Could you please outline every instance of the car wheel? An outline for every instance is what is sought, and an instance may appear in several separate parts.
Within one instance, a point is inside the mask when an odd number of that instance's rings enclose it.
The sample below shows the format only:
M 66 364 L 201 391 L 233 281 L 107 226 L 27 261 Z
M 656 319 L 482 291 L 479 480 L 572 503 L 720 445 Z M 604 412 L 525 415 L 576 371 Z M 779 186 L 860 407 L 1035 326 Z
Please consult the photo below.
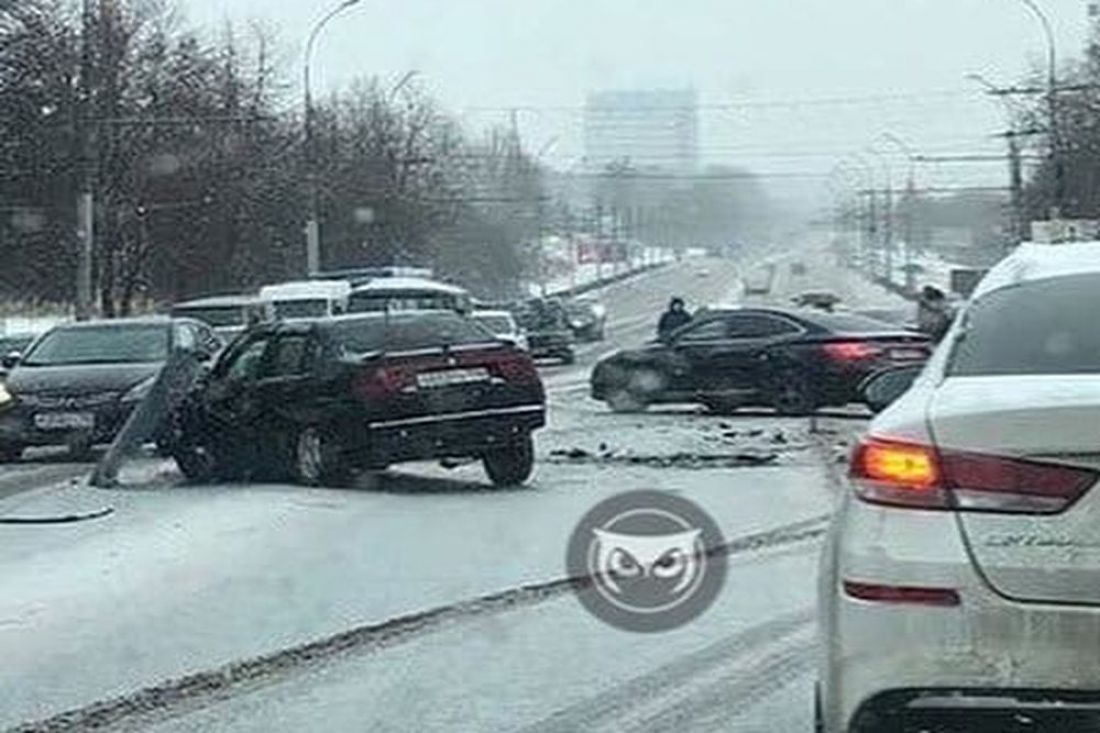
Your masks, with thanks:
M 341 441 L 333 432 L 319 426 L 311 426 L 303 427 L 299 432 L 294 447 L 294 478 L 303 485 L 314 486 L 345 487 L 351 482 L 352 474 L 346 459 Z
M 196 445 L 194 446 L 173 448 L 172 456 L 180 471 L 189 482 L 210 482 L 219 478 L 219 468 L 217 458 L 204 446 Z
M 817 406 L 812 387 L 808 378 L 799 370 L 790 369 L 782 371 L 778 374 L 771 390 L 773 407 L 780 415 L 793 417 L 809 415 L 814 412 Z
M 67 458 L 73 462 L 87 462 L 93 459 L 93 443 L 91 439 L 85 438 L 80 438 L 70 442 L 67 446 Z
M 485 453 L 482 460 L 486 473 L 495 486 L 502 487 L 510 487 L 519 486 L 526 482 L 532 473 L 534 465 L 534 448 L 532 436 L 528 433 L 520 440 L 503 447 L 493 449 Z
M 0 444 L 0 463 L 9 463 L 18 461 L 21 457 L 25 447 L 18 444 Z
M 572 351 L 561 353 L 560 360 L 563 365 L 571 365 L 575 363 L 575 355 Z
M 617 413 L 635 413 L 644 412 L 648 407 L 648 402 L 642 397 L 632 392 L 628 389 L 620 389 L 609 396 L 607 403 L 611 410 Z

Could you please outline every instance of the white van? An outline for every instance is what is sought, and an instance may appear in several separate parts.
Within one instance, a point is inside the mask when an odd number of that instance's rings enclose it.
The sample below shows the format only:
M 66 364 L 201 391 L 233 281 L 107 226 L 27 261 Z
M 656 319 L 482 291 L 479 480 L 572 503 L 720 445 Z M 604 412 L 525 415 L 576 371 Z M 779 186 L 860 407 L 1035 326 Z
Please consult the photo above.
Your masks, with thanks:
M 259 298 L 272 304 L 277 318 L 281 320 L 296 320 L 329 317 L 346 313 L 351 287 L 346 281 L 332 281 L 310 280 L 308 281 L 295 281 L 261 287 L 259 294 Z

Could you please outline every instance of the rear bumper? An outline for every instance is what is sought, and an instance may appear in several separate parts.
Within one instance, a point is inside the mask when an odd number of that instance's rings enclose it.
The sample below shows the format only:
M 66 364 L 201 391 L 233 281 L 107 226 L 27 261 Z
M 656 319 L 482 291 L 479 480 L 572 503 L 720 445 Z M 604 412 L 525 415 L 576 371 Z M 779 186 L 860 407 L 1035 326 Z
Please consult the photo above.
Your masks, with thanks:
M 1017 713 L 1055 722 L 1032 730 L 1075 730 L 1076 721 L 1088 717 L 1094 724 L 1086 729 L 1100 729 L 1100 719 L 1091 718 L 1100 699 L 1100 607 L 1023 603 L 1009 600 L 993 592 L 973 568 L 952 512 L 889 509 L 865 504 L 846 495 L 823 549 L 819 594 L 819 613 L 822 651 L 819 675 L 826 732 L 878 730 L 890 731 L 919 730 L 1015 730 L 995 724 Z M 952 589 L 959 594 L 959 606 L 939 606 L 859 600 L 844 593 L 844 580 L 884 586 Z M 961 720 L 970 725 L 951 726 Z
M 450 457 L 478 456 L 493 448 L 515 442 L 531 432 L 545 425 L 545 407 L 541 403 L 509 407 L 485 409 L 393 420 L 382 420 L 369 423 L 362 442 L 353 452 L 355 462 L 366 467 L 382 467 L 399 462 Z

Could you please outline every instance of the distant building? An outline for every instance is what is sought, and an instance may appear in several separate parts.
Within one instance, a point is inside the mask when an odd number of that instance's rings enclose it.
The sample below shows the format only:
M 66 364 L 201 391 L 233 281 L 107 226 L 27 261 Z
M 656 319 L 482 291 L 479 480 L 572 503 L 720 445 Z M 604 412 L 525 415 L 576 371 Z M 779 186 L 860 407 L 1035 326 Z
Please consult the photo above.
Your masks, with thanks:
M 585 167 L 591 171 L 605 170 L 610 164 L 627 164 L 638 169 L 661 168 L 678 174 L 690 174 L 695 171 L 698 160 L 698 97 L 694 89 L 678 90 L 650 90 L 604 91 L 591 93 L 586 100 L 584 119 Z

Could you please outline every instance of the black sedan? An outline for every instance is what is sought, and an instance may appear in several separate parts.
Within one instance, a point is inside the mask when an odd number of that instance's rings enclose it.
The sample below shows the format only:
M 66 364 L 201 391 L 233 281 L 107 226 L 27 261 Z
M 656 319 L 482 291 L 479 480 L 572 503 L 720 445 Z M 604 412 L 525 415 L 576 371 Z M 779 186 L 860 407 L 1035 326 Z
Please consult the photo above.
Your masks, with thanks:
M 353 315 L 310 322 L 263 325 L 234 342 L 175 412 L 170 450 L 184 474 L 193 480 L 264 478 L 290 478 L 306 485 L 342 485 L 350 481 L 356 469 L 377 470 L 404 461 L 471 457 L 480 459 L 494 485 L 517 485 L 529 478 L 534 460 L 532 433 L 545 423 L 544 390 L 530 355 L 510 343 L 501 342 L 481 326 L 454 313 L 434 311 Z
M 56 326 L 34 342 L 26 354 L 5 357 L 12 370 L 0 388 L 0 462 L 17 460 L 27 446 L 67 445 L 76 457 L 85 457 L 93 445 L 111 442 L 137 404 L 143 399 L 173 349 L 189 350 L 204 359 L 221 347 L 221 340 L 207 324 L 188 319 L 145 318 L 96 321 Z
M 514 308 L 513 312 L 517 321 L 527 334 L 530 353 L 537 359 L 555 359 L 564 364 L 572 364 L 575 360 L 575 337 L 569 323 L 569 316 L 563 304 L 557 299 L 532 299 Z
M 597 363 L 591 378 L 592 396 L 619 411 L 643 410 L 648 404 L 699 402 L 720 413 L 747 406 L 771 406 L 783 415 L 804 415 L 824 406 L 838 406 L 861 400 L 859 386 L 867 376 L 887 367 L 924 362 L 932 348 L 927 337 L 864 317 L 807 310 L 749 308 L 708 311 L 661 342 L 653 342 L 637 350 L 621 351 Z

